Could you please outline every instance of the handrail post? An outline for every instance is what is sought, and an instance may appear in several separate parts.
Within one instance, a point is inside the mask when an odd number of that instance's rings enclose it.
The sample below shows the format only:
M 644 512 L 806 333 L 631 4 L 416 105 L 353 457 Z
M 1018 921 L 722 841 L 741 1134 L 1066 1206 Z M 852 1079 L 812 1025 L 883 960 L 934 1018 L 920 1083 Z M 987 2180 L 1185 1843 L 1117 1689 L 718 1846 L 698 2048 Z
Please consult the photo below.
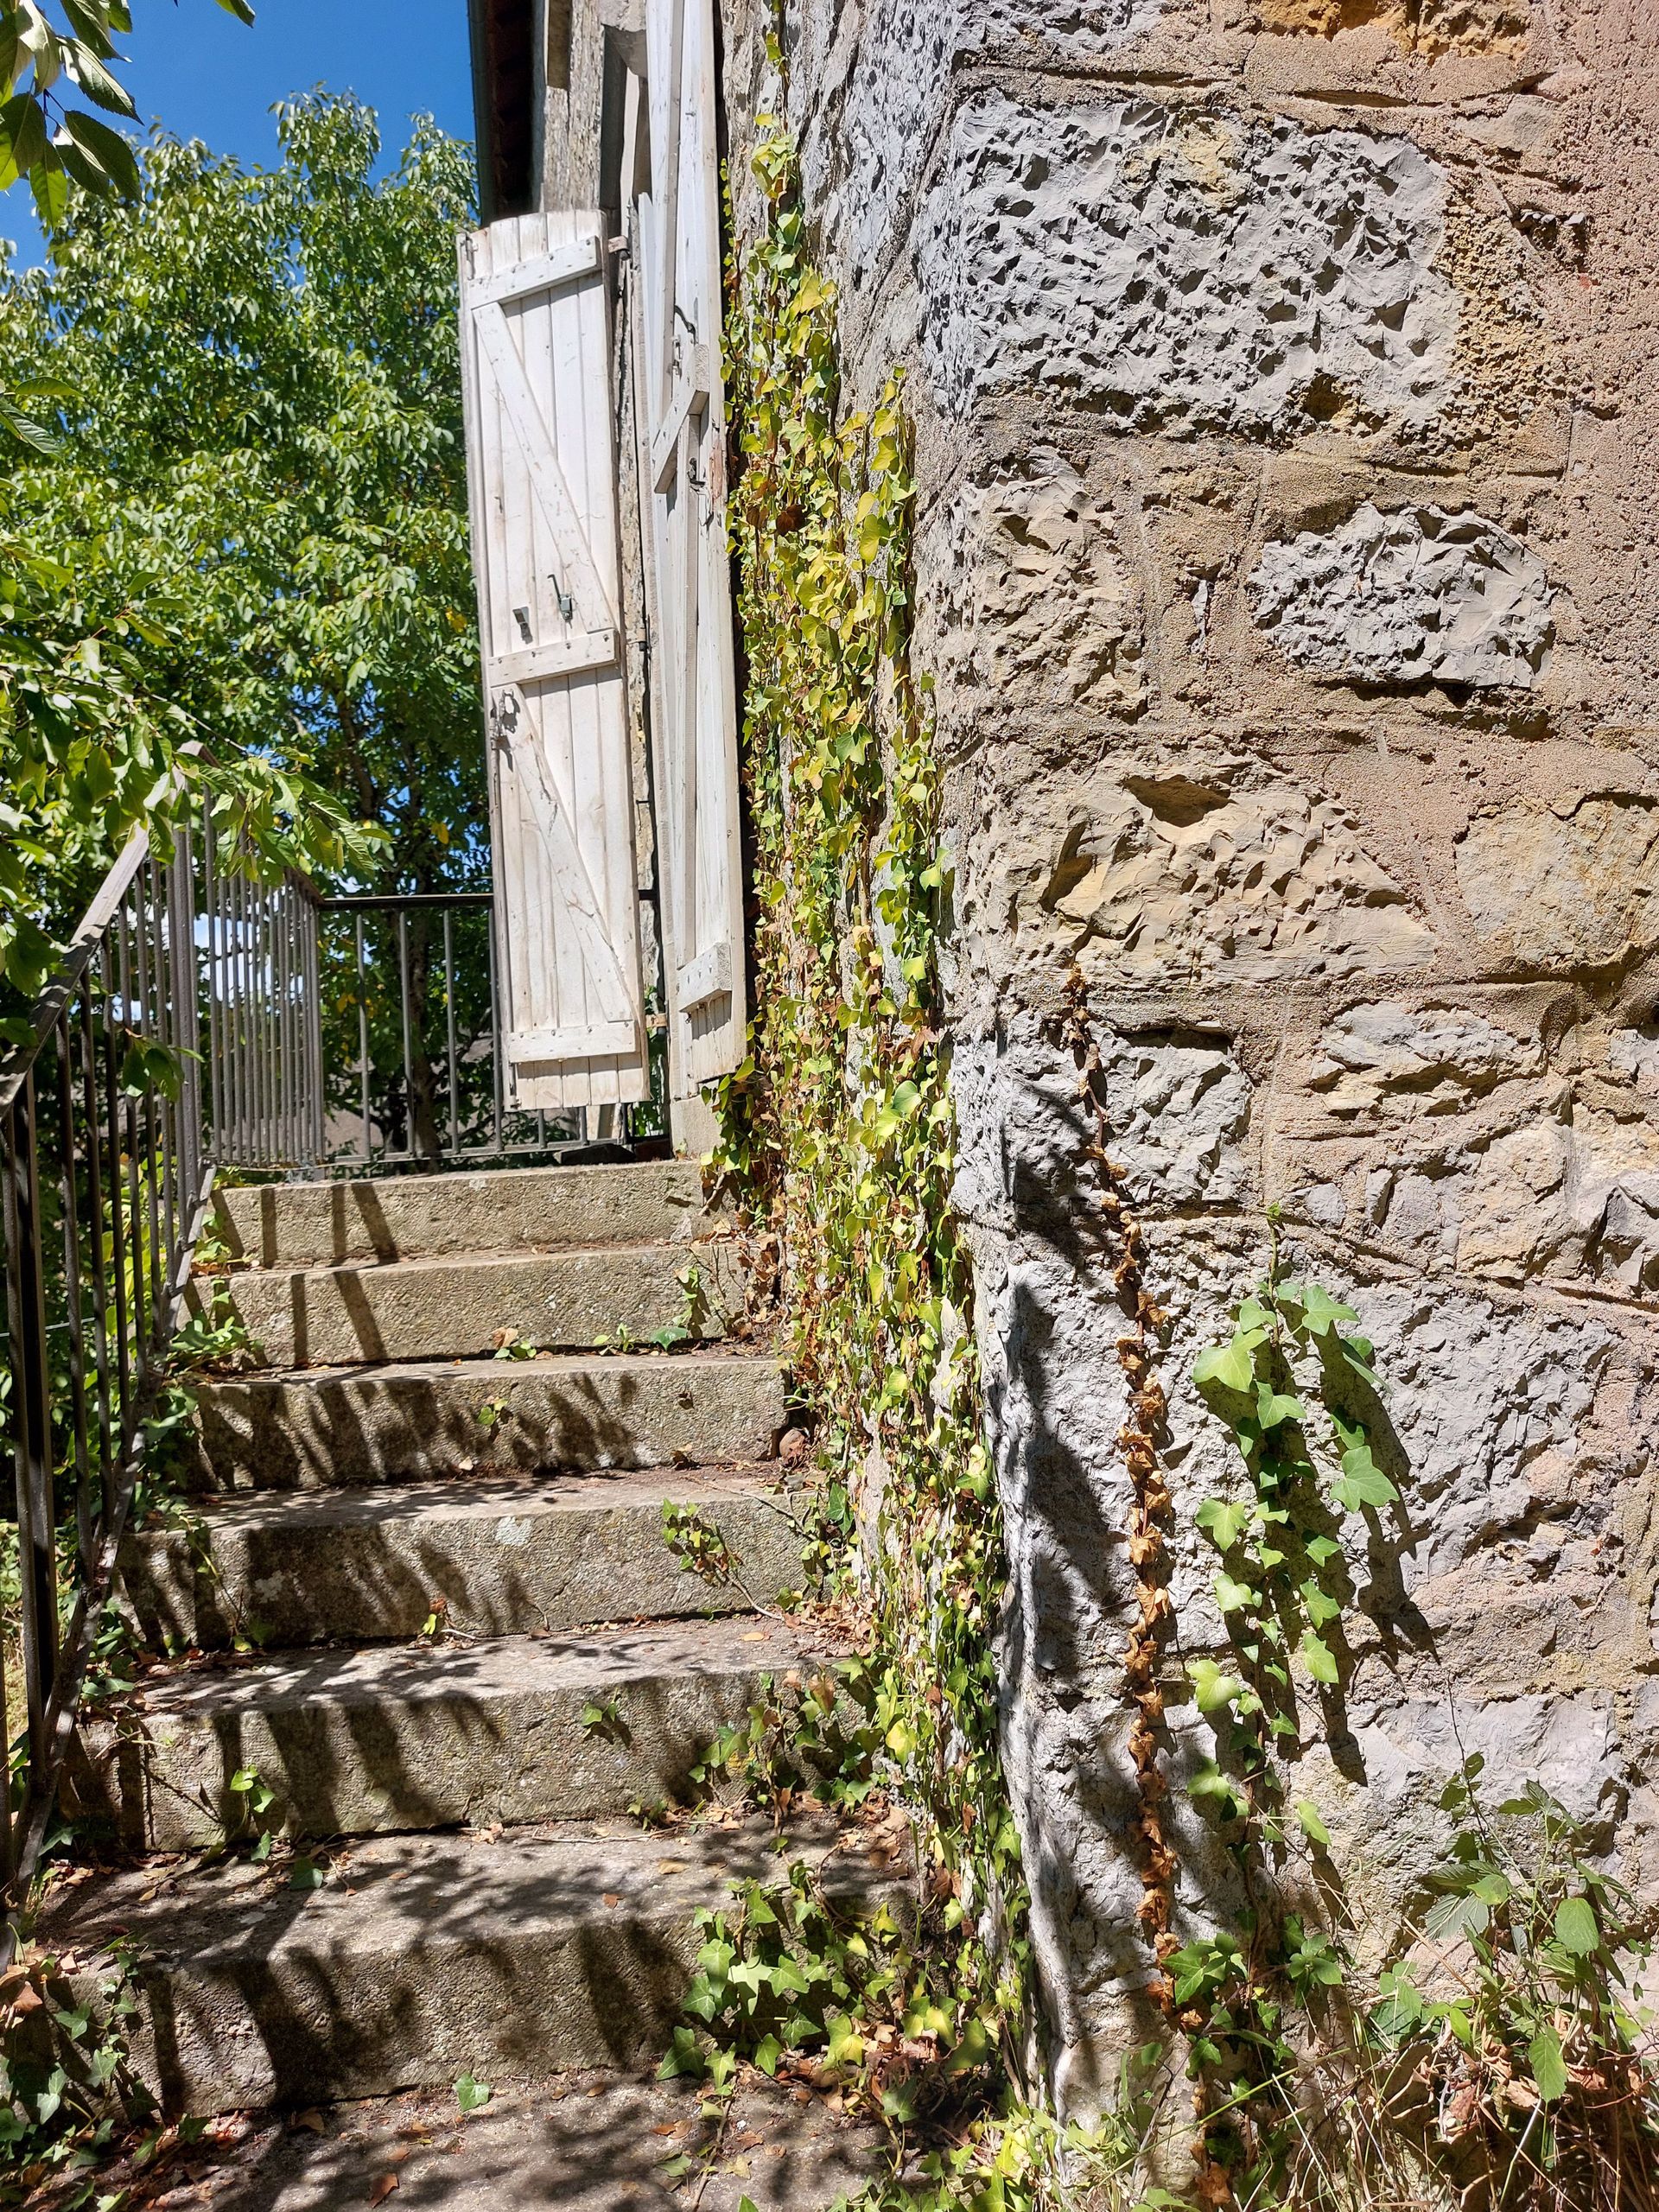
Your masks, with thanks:
M 45 1753 L 47 1710 L 56 1680 L 59 1630 L 53 1516 L 51 1421 L 44 1255 L 39 1184 L 35 1082 L 31 1069 L 3 1119 L 3 1162 L 7 1255 L 7 1303 L 11 1357 L 22 1648 L 31 1762 L 41 1761 Z

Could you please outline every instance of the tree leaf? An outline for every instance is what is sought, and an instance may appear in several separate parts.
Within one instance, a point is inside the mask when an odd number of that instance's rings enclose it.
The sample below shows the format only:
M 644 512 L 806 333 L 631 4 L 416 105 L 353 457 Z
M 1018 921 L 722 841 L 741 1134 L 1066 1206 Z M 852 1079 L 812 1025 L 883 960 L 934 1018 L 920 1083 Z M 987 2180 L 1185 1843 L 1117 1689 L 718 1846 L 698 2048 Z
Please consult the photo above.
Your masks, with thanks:
M 0 189 L 6 188 L 39 165 L 47 150 L 48 140 L 44 115 L 37 101 L 29 94 L 17 93 L 0 105 Z
M 1299 1655 L 1311 1676 L 1318 1682 L 1334 1687 L 1339 1681 L 1339 1673 L 1335 1656 L 1323 1640 L 1309 1630 L 1302 1637 L 1299 1648 Z
M 139 167 L 134 148 L 127 138 L 94 116 L 73 111 L 66 116 L 66 128 L 72 139 L 102 169 L 123 198 L 135 201 L 141 196 L 142 186 Z
M 137 118 L 137 110 L 131 97 L 91 47 L 79 41 L 70 48 L 69 63 L 71 73 L 86 95 L 100 107 L 130 119 Z

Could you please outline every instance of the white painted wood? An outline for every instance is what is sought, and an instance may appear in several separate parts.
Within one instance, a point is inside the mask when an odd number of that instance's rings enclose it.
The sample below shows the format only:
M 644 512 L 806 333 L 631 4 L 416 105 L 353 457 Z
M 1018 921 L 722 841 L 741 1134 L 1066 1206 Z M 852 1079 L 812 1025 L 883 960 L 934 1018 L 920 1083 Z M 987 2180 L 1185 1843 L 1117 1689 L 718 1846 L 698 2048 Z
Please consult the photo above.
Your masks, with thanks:
M 488 301 L 502 304 L 557 286 L 599 270 L 602 263 L 598 235 L 580 238 L 569 246 L 530 259 L 494 277 L 477 283 L 473 295 L 475 304 Z
M 510 1099 L 524 1108 L 605 1107 L 647 1096 L 649 1077 L 639 938 L 629 728 L 617 609 L 621 601 L 609 327 L 599 213 L 564 211 L 505 219 L 461 241 L 463 372 L 474 543 L 484 665 L 496 887 L 498 982 Z
M 634 233 L 639 272 L 637 391 L 643 399 L 639 463 L 648 539 L 649 601 L 652 626 L 654 765 L 673 1096 L 684 1096 L 741 1062 L 747 1024 L 735 694 L 726 511 L 726 407 L 719 361 L 722 301 L 713 0 L 645 0 L 651 181 L 636 203 Z

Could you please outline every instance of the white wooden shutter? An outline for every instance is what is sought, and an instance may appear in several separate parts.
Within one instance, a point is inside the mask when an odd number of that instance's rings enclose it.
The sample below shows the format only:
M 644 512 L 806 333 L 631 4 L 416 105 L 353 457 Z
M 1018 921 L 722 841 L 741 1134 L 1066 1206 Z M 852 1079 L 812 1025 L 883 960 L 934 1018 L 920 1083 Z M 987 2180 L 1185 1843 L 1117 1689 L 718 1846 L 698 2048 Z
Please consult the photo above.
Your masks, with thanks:
M 654 763 L 673 1095 L 682 1097 L 741 1062 L 747 1023 L 734 677 L 726 512 L 726 416 L 720 358 L 721 286 L 714 27 L 711 0 L 645 0 L 650 181 L 635 208 L 639 295 L 641 466 L 650 566 Z
M 650 1093 L 639 938 L 629 728 L 619 621 L 620 588 L 608 311 L 601 215 L 584 211 L 527 216 L 493 224 L 461 242 L 463 376 L 486 711 L 496 890 L 498 986 L 511 1096 L 524 1108 L 567 1108 L 639 1100 Z

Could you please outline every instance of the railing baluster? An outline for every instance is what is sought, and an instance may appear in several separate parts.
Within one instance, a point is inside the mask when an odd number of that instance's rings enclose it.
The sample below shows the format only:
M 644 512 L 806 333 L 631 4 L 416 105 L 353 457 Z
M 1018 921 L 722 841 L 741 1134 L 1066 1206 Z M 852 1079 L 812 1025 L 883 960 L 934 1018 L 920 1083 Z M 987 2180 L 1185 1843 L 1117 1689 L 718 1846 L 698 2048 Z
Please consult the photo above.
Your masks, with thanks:
M 360 912 L 354 918 L 356 985 L 359 1039 L 359 1071 L 362 1129 L 362 1159 L 365 1165 L 372 1159 L 371 1110 L 371 1062 L 365 954 L 364 921 Z
M 92 988 L 84 979 L 79 995 L 84 1109 L 87 1135 L 87 1196 L 99 1414 L 99 1516 L 106 1521 L 112 1508 L 114 1471 L 110 1366 L 110 1302 L 105 1245 L 103 1125 L 97 1077 L 97 1052 Z
M 77 1535 L 77 1555 L 83 1580 L 91 1574 L 93 1555 L 94 1522 L 90 1469 L 79 1195 L 76 1179 L 75 1105 L 70 1022 L 67 1012 L 54 1033 L 58 1074 L 57 1141 L 63 1249 L 64 1285 Z

